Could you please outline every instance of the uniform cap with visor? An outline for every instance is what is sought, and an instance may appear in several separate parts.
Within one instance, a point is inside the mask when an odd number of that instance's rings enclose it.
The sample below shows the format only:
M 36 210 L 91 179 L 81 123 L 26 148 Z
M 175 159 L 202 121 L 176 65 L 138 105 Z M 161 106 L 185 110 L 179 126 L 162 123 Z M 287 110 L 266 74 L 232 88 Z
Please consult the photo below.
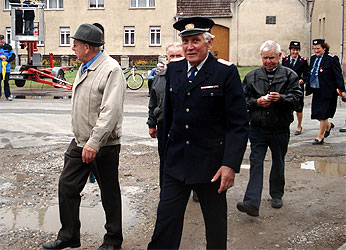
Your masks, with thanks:
M 313 41 L 313 45 L 322 44 L 326 43 L 325 42 L 325 40 L 323 39 L 314 39 Z
M 289 49 L 296 48 L 300 49 L 300 42 L 298 41 L 291 41 L 289 47 Z
M 101 29 L 97 27 L 94 25 L 85 23 L 85 24 L 80 25 L 76 32 L 71 38 L 81 41 L 93 46 L 100 46 L 104 45 L 104 35 Z
M 214 25 L 214 21 L 208 18 L 200 17 L 191 17 L 189 18 L 185 18 L 180 20 L 173 24 L 174 28 L 180 31 L 179 36 L 182 36 L 180 37 L 195 35 L 206 32 L 210 32 L 210 30 Z

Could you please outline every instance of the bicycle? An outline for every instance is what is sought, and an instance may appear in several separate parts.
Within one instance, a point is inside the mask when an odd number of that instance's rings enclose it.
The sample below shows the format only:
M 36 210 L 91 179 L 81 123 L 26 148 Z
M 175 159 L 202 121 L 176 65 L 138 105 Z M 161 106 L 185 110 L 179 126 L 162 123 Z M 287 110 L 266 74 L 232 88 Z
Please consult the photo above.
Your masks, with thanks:
M 137 69 L 135 65 L 134 65 L 130 68 L 126 69 L 125 68 L 123 72 L 126 79 L 127 85 L 128 88 L 132 90 L 137 90 L 141 88 L 143 86 L 144 80 L 143 76 L 140 74 L 135 72 L 136 68 Z M 126 75 L 127 74 L 129 75 Z

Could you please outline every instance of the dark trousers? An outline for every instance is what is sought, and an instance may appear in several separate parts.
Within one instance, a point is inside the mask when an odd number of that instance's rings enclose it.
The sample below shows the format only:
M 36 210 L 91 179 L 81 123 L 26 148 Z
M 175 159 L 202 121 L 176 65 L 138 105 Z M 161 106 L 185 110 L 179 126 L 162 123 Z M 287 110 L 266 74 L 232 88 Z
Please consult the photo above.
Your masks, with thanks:
M 197 193 L 204 218 L 206 233 L 207 249 L 226 249 L 227 241 L 227 211 L 226 192 L 219 194 L 217 191 L 221 182 L 201 184 L 188 185 L 174 178 L 164 174 L 163 180 L 163 184 L 160 195 L 160 200 L 157 212 L 157 218 L 154 233 L 151 241 L 148 246 L 148 249 L 178 249 L 180 244 L 182 234 L 184 219 L 184 215 L 191 191 L 193 188 Z
M 164 145 L 163 140 L 164 136 L 163 131 L 163 123 L 158 123 L 157 126 L 157 131 L 158 147 L 158 151 L 160 160 L 159 173 L 159 178 L 160 188 L 162 188 L 163 174 L 164 156 Z
M 10 97 L 11 95 L 9 83 L 9 79 L 10 73 L 6 73 L 5 75 L 5 79 L 3 79 L 2 72 L 0 72 L 1 76 L 0 77 L 0 97 L 1 95 L 1 80 L 3 80 L 4 84 L 4 93 L 6 98 Z
M 289 139 L 289 130 L 285 131 L 269 133 L 252 127 L 250 129 L 249 137 L 251 145 L 250 162 L 250 177 L 244 199 L 244 202 L 258 208 L 260 207 L 263 184 L 263 164 L 268 147 L 270 148 L 272 156 L 272 163 L 269 181 L 269 193 L 272 198 L 279 198 L 281 199 L 284 193 L 285 177 L 284 179 L 285 162 L 284 162 L 287 151 Z
M 148 79 L 148 87 L 149 95 L 150 95 L 152 87 L 153 79 Z
M 86 183 L 91 169 L 97 180 L 101 193 L 102 204 L 105 212 L 106 221 L 105 228 L 107 232 L 104 237 L 104 243 L 120 247 L 123 241 L 122 230 L 121 198 L 118 177 L 118 170 L 120 145 L 102 147 L 97 154 L 94 162 L 87 164 L 82 162 L 82 148 L 77 146 L 75 140 L 72 140 L 65 154 L 65 158 L 64 167 L 59 180 L 59 200 L 60 220 L 62 225 L 57 238 L 63 241 L 80 241 L 80 229 L 79 210 L 81 199 L 80 194 Z

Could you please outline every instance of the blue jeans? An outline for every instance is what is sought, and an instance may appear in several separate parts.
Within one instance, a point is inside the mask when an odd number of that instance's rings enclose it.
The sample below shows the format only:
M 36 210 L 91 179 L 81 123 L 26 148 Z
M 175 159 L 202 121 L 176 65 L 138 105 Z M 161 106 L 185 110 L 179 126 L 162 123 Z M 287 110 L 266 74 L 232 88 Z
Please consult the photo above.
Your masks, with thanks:
M 279 198 L 281 199 L 284 193 L 285 178 L 284 177 L 285 163 L 284 159 L 287 152 L 289 137 L 289 129 L 286 131 L 270 132 L 251 127 L 250 130 L 249 137 L 251 145 L 250 162 L 250 177 L 244 199 L 244 203 L 249 204 L 259 209 L 260 205 L 263 186 L 263 164 L 268 146 L 271 151 L 272 157 L 272 165 L 270 173 L 269 186 L 269 193 L 272 198 Z

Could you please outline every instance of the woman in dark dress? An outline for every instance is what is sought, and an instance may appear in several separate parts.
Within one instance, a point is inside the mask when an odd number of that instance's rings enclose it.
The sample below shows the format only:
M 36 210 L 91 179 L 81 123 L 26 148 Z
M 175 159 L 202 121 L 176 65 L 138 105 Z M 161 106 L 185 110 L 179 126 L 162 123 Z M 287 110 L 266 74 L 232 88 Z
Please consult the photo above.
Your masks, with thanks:
M 333 118 L 336 110 L 337 102 L 337 88 L 342 92 L 345 92 L 345 88 L 341 68 L 338 57 L 330 53 L 329 52 L 329 45 L 322 39 L 315 39 L 313 42 L 313 47 L 314 55 L 311 57 L 309 70 L 310 76 L 306 89 L 307 94 L 313 94 L 312 102 L 311 119 L 316 119 L 320 121 L 320 132 L 312 143 L 314 145 L 319 145 L 323 144 L 325 138 L 329 136 L 331 130 L 334 126 L 334 124 L 328 121 L 328 118 Z
M 300 49 L 301 49 L 299 41 L 291 41 L 289 46 L 290 54 L 291 55 L 284 56 L 282 59 L 282 65 L 290 68 L 296 72 L 299 78 L 299 84 L 303 92 L 304 92 L 304 84 L 308 81 L 309 77 L 309 67 L 307 61 L 307 59 L 299 55 Z M 302 132 L 302 122 L 303 114 L 304 100 L 304 96 L 300 101 L 299 106 L 295 109 L 298 123 L 297 122 L 297 127 L 295 133 L 295 135 L 300 135 Z

